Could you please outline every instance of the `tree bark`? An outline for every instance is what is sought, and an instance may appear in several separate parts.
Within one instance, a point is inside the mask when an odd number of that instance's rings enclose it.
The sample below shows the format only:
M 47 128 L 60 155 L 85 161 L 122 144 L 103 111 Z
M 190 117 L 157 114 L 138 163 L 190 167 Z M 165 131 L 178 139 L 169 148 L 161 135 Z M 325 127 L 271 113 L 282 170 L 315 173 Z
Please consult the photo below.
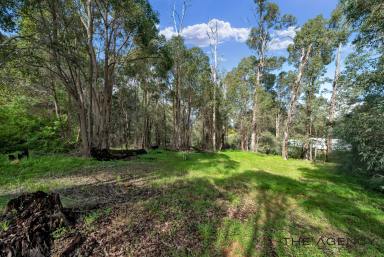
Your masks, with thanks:
M 336 61 L 335 77 L 332 86 L 332 95 L 330 103 L 329 112 L 328 129 L 327 142 L 326 157 L 326 161 L 329 161 L 330 155 L 331 154 L 333 149 L 332 150 L 333 131 L 335 116 L 336 104 L 336 100 L 338 87 L 338 83 L 340 75 L 341 52 L 342 44 L 342 43 L 340 43 L 338 47 Z
M 262 65 L 260 63 L 257 69 L 256 80 L 253 98 L 252 120 L 252 124 L 251 125 L 252 129 L 251 140 L 251 149 L 253 152 L 257 152 L 258 151 L 257 136 L 257 126 L 258 106 L 257 91 L 260 87 L 261 73 L 261 69 L 260 65 Z
M 280 123 L 281 115 L 279 110 L 276 116 L 275 125 L 275 136 L 277 140 L 280 138 Z
M 180 119 L 181 114 L 180 113 L 181 106 L 180 97 L 180 85 L 181 81 L 180 76 L 180 66 L 178 61 L 176 61 L 175 68 L 175 82 L 174 103 L 174 115 L 173 119 L 174 119 L 173 123 L 174 127 L 173 144 L 174 149 L 180 149 L 181 136 L 181 132 L 180 128 L 181 124 Z
M 81 147 L 81 152 L 82 156 L 89 156 L 90 154 L 90 150 L 88 137 L 87 128 L 87 112 L 81 104 L 79 107 L 79 118 L 80 128 L 79 133 L 80 131 Z
M 308 49 L 303 48 L 302 51 L 299 65 L 298 72 L 296 79 L 293 84 L 291 92 L 291 96 L 289 105 L 287 118 L 284 130 L 284 135 L 282 149 L 282 156 L 284 160 L 288 160 L 288 149 L 289 135 L 289 131 L 292 125 L 293 120 L 293 116 L 295 112 L 296 109 L 297 99 L 299 95 L 301 82 L 305 67 L 308 61 L 309 56 L 312 50 L 312 44 L 311 44 L 306 48 Z
M 310 149 L 311 140 L 312 132 L 312 121 L 313 123 L 312 114 L 312 98 L 314 97 L 314 93 L 313 91 L 314 87 L 315 79 L 311 79 L 309 87 L 306 93 L 306 112 L 305 131 L 306 131 L 304 147 L 304 155 L 303 157 L 307 160 L 312 160 L 312 155 Z
M 111 54 L 113 54 L 110 48 L 111 44 L 114 49 L 116 46 L 116 38 L 114 34 L 116 33 L 115 28 L 109 24 L 114 24 L 109 21 L 109 10 L 110 9 L 106 8 L 103 14 L 104 26 L 104 62 L 103 75 L 104 81 L 104 85 L 102 93 L 102 98 L 100 130 L 100 140 L 99 149 L 109 149 L 110 145 L 109 139 L 110 129 L 111 110 L 112 100 L 113 78 L 114 65 L 113 62 L 111 64 Z
M 212 77 L 213 83 L 213 101 L 212 122 L 212 148 L 215 153 L 217 150 L 217 124 L 216 117 L 217 113 L 216 98 L 216 89 L 218 82 L 217 74 L 218 64 L 218 56 L 217 49 L 219 42 L 218 26 L 216 22 L 215 27 L 210 27 L 210 33 L 208 33 L 208 35 L 212 42 L 211 45 L 211 50 L 213 58 L 213 63 L 211 66 Z
M 98 70 L 96 57 L 95 50 L 93 44 L 93 32 L 94 34 L 93 23 L 94 18 L 93 11 L 92 0 L 87 0 L 86 5 L 87 14 L 88 18 L 88 22 L 83 24 L 87 25 L 86 26 L 87 34 L 87 40 L 89 59 L 89 70 L 90 74 L 89 85 L 89 93 L 88 91 L 89 99 L 89 105 L 88 118 L 89 126 L 88 124 L 89 136 L 89 142 L 91 149 L 93 146 L 93 110 L 94 112 L 93 105 L 93 91 L 97 81 L 98 74 Z
M 186 129 L 185 133 L 186 131 L 185 141 L 186 139 L 186 148 L 189 148 L 191 145 L 191 140 L 192 126 L 191 122 L 192 104 L 192 98 L 191 94 L 189 94 L 188 101 L 187 118 L 186 125 L 187 125 Z
M 212 125 L 212 141 L 213 151 L 216 152 L 217 150 L 217 140 L 216 135 L 217 137 L 216 122 L 216 79 L 215 77 L 215 82 L 213 90 L 213 108 Z
M 53 81 L 51 79 L 51 88 L 54 104 L 56 118 L 59 119 L 60 117 L 60 108 L 58 99 L 55 85 Z

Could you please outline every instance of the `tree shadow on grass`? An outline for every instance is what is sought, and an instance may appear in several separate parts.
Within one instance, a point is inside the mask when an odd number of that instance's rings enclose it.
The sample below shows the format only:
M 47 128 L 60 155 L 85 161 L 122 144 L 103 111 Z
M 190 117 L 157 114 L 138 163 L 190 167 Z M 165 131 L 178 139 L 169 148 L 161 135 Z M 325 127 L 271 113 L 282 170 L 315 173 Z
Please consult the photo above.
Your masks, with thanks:
M 374 256 L 382 253 L 384 246 L 384 225 L 382 219 L 384 213 L 378 207 L 384 203 L 382 195 L 362 190 L 353 179 L 348 181 L 338 174 L 329 173 L 321 165 L 315 169 L 300 168 L 305 179 L 301 181 L 261 171 L 247 171 L 222 180 L 216 180 L 215 184 L 229 192 L 234 191 L 242 197 L 254 190 L 258 192 L 253 198 L 257 206 L 254 212 L 250 217 L 251 222 L 247 221 L 246 224 L 252 224 L 253 228 L 250 239 L 242 239 L 247 242 L 241 251 L 245 256 L 286 256 L 288 250 L 286 243 L 283 239 L 288 235 L 296 235 L 301 237 L 312 236 L 324 233 L 329 237 L 334 237 L 338 236 L 351 239 L 355 241 L 344 250 L 358 256 Z M 293 208 L 290 203 L 290 198 L 306 211 L 307 220 L 311 218 L 311 214 L 327 220 L 331 227 L 331 231 L 323 231 L 320 225 L 304 219 L 298 219 Z M 230 241 L 230 234 L 233 224 L 229 223 L 224 228 L 225 232 L 224 241 Z M 329 255 L 333 250 L 327 246 L 319 247 L 319 254 Z M 315 248 L 307 251 L 317 251 Z
M 243 214 L 232 215 L 230 222 L 224 222 L 221 228 L 224 236 L 220 240 L 224 242 L 238 241 L 243 242 L 241 246 L 234 244 L 227 246 L 225 253 L 226 256 L 280 256 L 284 249 L 282 238 L 283 236 L 283 229 L 286 224 L 290 209 L 290 205 L 287 198 L 290 195 L 282 193 L 287 191 L 300 190 L 300 183 L 287 177 L 275 175 L 261 170 L 248 170 L 225 179 L 216 180 L 215 184 L 223 188 L 228 191 L 236 192 L 240 198 L 249 200 L 240 203 L 238 207 Z M 233 227 L 237 220 L 244 224 L 246 225 L 241 227 L 245 234 L 237 237 Z M 250 200 L 254 206 L 248 206 Z
M 227 174 L 235 170 L 239 167 L 239 162 L 232 160 L 228 155 L 221 153 L 203 153 L 205 154 L 197 153 L 167 153 L 169 154 L 151 155 L 155 158 L 160 162 L 160 169 L 159 176 L 163 178 L 177 177 L 181 177 L 187 175 L 192 171 L 196 172 L 203 171 L 207 173 L 214 173 Z
M 16 165 L 8 164 L 5 166 L 5 160 L 2 165 L 8 168 L 0 173 L 0 210 L 10 198 L 14 197 L 25 191 L 48 190 L 65 187 L 94 184 L 100 181 L 112 181 L 117 179 L 122 180 L 132 180 L 136 178 L 153 180 L 157 178 L 171 179 L 172 178 L 180 178 L 188 175 L 191 170 L 204 170 L 211 169 L 217 172 L 225 173 L 234 170 L 238 167 L 239 163 L 230 159 L 228 156 L 223 154 L 171 153 L 166 152 L 161 154 L 152 153 L 145 156 L 147 159 L 139 159 L 131 161 L 105 162 L 100 162 L 70 157 L 58 157 L 57 161 L 52 157 L 45 157 L 38 159 L 25 160 Z
M 150 182 L 163 178 L 168 179 L 186 176 L 190 170 L 213 168 L 220 165 L 229 170 L 236 168 L 239 164 L 223 154 L 192 154 L 185 157 L 178 154 L 172 154 L 166 163 L 158 163 L 146 160 L 139 160 L 127 163 L 126 167 L 119 167 L 111 170 L 109 175 L 104 168 L 86 171 L 82 171 L 77 174 L 71 172 L 67 174 L 60 173 L 46 178 L 39 178 L 35 176 L 33 182 L 41 183 L 56 179 L 60 181 L 73 180 L 74 184 L 62 185 L 52 191 L 59 193 L 66 207 L 71 207 L 83 217 L 88 215 L 95 216 L 95 212 L 100 214 L 109 209 L 113 210 L 110 214 L 102 218 L 90 226 L 82 222 L 83 218 L 79 217 L 79 224 L 76 228 L 86 235 L 87 239 L 79 250 L 78 254 L 86 253 L 88 245 L 94 248 L 92 256 L 105 256 L 105 251 L 111 254 L 116 253 L 123 249 L 123 253 L 116 256 L 156 256 L 189 255 L 202 253 L 203 249 L 211 247 L 204 238 L 215 238 L 215 229 L 225 215 L 224 207 L 219 204 L 221 199 L 225 199 L 226 195 L 206 179 L 201 178 L 177 179 L 168 183 L 154 184 Z M 0 196 L 6 199 L 15 198 L 19 194 L 4 194 Z M 56 245 L 60 245 L 59 239 Z
M 249 170 L 239 173 L 230 173 L 238 168 L 239 163 L 224 154 L 190 154 L 186 156 L 177 154 L 169 157 L 173 158 L 155 172 L 141 175 L 150 177 L 164 178 L 183 177 L 193 171 L 221 172 L 226 168 L 225 178 L 197 178 L 191 177 L 155 186 L 146 183 L 138 184 L 130 179 L 114 182 L 109 185 L 91 185 L 87 188 L 80 186 L 72 191 L 73 196 L 81 196 L 88 202 L 92 202 L 87 196 L 83 197 L 81 191 L 91 192 L 90 197 L 100 194 L 96 199 L 105 197 L 104 201 L 94 200 L 107 206 L 112 206 L 118 210 L 112 220 L 127 220 L 121 225 L 127 227 L 126 234 L 119 236 L 127 240 L 129 247 L 125 250 L 135 256 L 205 255 L 210 256 L 233 256 L 238 253 L 242 256 L 286 256 L 287 247 L 282 240 L 288 234 L 303 236 L 322 233 L 320 226 L 304 220 L 296 221 L 291 199 L 308 213 L 325 219 L 336 230 L 351 238 L 376 239 L 373 245 L 363 246 L 353 246 L 346 250 L 351 253 L 364 256 L 381 253 L 383 248 L 384 226 L 378 217 L 384 213 L 375 207 L 383 203 L 380 195 L 365 191 L 353 180 L 336 173 L 328 172 L 329 168 L 319 165 L 314 169 L 300 168 L 304 179 L 298 180 L 258 170 Z M 103 236 L 111 239 L 107 244 L 113 245 L 117 239 L 112 230 L 104 231 Z M 320 254 L 328 255 L 327 249 L 320 249 Z M 234 204 L 236 198 L 240 199 L 238 205 Z
M 83 254 L 87 245 L 93 245 L 92 256 L 105 256 L 105 248 L 110 255 L 125 256 L 183 256 L 198 255 L 202 253 L 204 248 L 209 246 L 204 244 L 204 238 L 215 238 L 215 232 L 212 228 L 216 228 L 226 213 L 219 200 L 227 197 L 207 180 L 198 178 L 189 180 L 179 180 L 175 182 L 158 186 L 146 184 L 134 184 L 127 181 L 118 183 L 113 185 L 104 183 L 82 187 L 68 188 L 63 191 L 59 192 L 64 197 L 83 197 L 82 202 L 76 203 L 86 209 L 86 213 L 99 210 L 112 209 L 111 213 L 106 217 L 99 220 L 93 224 L 91 229 L 86 230 L 85 225 L 79 226 L 87 238 L 76 254 Z M 84 206 L 93 202 L 98 203 L 90 209 Z M 210 224 L 209 228 L 206 224 Z
M 163 155 L 151 163 L 150 167 L 156 167 L 155 171 L 142 172 L 136 168 L 129 171 L 119 171 L 113 179 L 81 185 L 76 185 L 56 190 L 75 207 L 81 208 L 87 213 L 111 208 L 112 212 L 89 226 L 80 223 L 79 228 L 88 237 L 83 245 L 94 245 L 92 256 L 104 256 L 106 252 L 120 256 L 263 256 L 286 256 L 288 249 L 282 240 L 287 233 L 307 235 L 321 229 L 306 222 L 297 223 L 294 219 L 294 210 L 290 200 L 294 199 L 297 204 L 308 212 L 318 216 L 318 211 L 332 226 L 350 236 L 372 237 L 382 239 L 384 228 L 377 216 L 384 213 L 368 209 L 371 202 L 384 203 L 377 196 L 361 190 L 355 183 L 343 181 L 342 177 L 334 177 L 323 170 L 321 165 L 315 169 L 300 169 L 305 179 L 297 180 L 259 170 L 249 170 L 239 173 L 229 173 L 238 169 L 239 163 L 224 154 L 191 154 L 187 156 L 177 154 L 169 156 Z M 199 170 L 220 173 L 223 168 L 230 171 L 222 178 L 208 178 L 191 176 L 175 180 L 171 179 L 186 176 L 192 170 Z M 149 182 L 157 178 L 170 179 L 170 183 L 154 184 Z M 364 248 L 347 250 L 362 256 L 368 256 Z M 373 254 L 381 253 L 383 244 L 379 242 L 374 245 Z M 139 161 L 133 167 L 141 167 Z
M 301 206 L 305 208 L 308 212 L 316 213 L 320 212 L 332 226 L 342 232 L 348 237 L 355 240 L 352 248 L 361 256 L 368 256 L 374 253 L 382 252 L 384 248 L 384 214 L 383 210 L 384 202 L 384 198 L 382 194 L 370 191 L 363 188 L 358 179 L 340 174 L 334 171 L 325 169 L 323 166 L 316 166 L 315 170 L 304 168 L 300 168 L 303 175 L 306 180 L 302 182 L 306 184 L 307 198 L 301 202 Z

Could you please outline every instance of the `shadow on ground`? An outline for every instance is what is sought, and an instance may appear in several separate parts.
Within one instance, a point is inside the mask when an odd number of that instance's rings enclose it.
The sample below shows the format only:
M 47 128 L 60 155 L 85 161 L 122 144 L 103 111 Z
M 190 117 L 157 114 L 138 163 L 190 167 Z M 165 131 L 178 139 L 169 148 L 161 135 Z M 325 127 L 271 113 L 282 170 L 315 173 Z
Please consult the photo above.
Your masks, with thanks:
M 111 176 L 102 176 L 84 185 L 77 185 L 56 190 L 69 205 L 82 208 L 84 217 L 96 213 L 105 213 L 90 224 L 81 221 L 76 229 L 87 236 L 85 242 L 76 250 L 78 255 L 90 252 L 92 256 L 105 256 L 105 252 L 113 256 L 315 256 L 337 256 L 342 253 L 347 253 L 353 256 L 374 256 L 383 253 L 384 224 L 378 217 L 383 214 L 382 196 L 362 189 L 354 180 L 330 171 L 319 165 L 312 169 L 301 168 L 302 178 L 299 180 L 258 170 L 236 171 L 240 164 L 225 154 L 176 154 L 168 156 L 159 154 L 149 161 L 155 172 L 150 168 L 140 169 L 140 160 L 134 164 L 135 169 L 128 171 L 119 171 Z M 327 235 L 338 236 L 375 240 L 371 245 L 354 245 L 340 249 L 313 246 L 298 248 L 287 245 L 284 237 L 290 237 Z M 191 171 L 200 169 L 209 172 L 224 172 L 221 178 L 188 176 Z M 70 234 L 55 241 L 54 256 L 71 236 Z M 169 183 L 151 183 L 159 178 L 165 180 L 169 179 Z

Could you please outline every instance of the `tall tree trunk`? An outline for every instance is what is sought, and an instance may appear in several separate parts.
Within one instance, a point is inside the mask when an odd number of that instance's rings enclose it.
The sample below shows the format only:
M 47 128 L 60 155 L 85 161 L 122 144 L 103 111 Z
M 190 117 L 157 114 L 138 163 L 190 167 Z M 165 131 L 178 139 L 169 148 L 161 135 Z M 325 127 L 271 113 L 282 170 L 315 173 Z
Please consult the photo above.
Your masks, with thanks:
M 163 121 L 164 129 L 163 127 L 164 132 L 163 130 L 164 135 L 162 136 L 164 136 L 163 141 L 163 147 L 166 148 L 167 146 L 167 127 L 166 110 L 166 101 L 164 97 L 163 108 Z
M 148 121 L 148 117 L 147 104 L 148 106 L 147 99 L 147 92 L 145 83 L 144 81 L 143 97 L 142 101 L 143 117 L 143 124 L 141 136 L 141 148 L 146 148 L 148 145 L 147 138 L 148 140 L 148 128 L 149 126 Z
M 95 86 L 97 82 L 98 72 L 98 67 L 96 57 L 95 50 L 93 46 L 93 11 L 92 0 L 87 0 L 87 12 L 88 16 L 87 31 L 87 37 L 88 51 L 90 60 L 89 69 L 90 74 L 89 91 L 89 111 L 88 115 L 89 123 L 89 142 L 91 149 L 93 146 L 93 109 L 93 95 L 94 95 L 93 91 Z
M 288 160 L 288 149 L 289 135 L 289 131 L 292 125 L 293 120 L 293 116 L 295 112 L 296 109 L 297 99 L 300 93 L 300 88 L 301 82 L 305 67 L 308 61 L 309 56 L 312 50 L 312 44 L 310 44 L 307 49 L 303 48 L 302 51 L 298 72 L 296 79 L 293 84 L 291 92 L 291 96 L 289 105 L 287 119 L 285 125 L 284 131 L 284 135 L 282 149 L 282 156 L 284 160 Z
M 245 144 L 244 140 L 243 125 L 243 121 L 241 118 L 240 123 L 240 132 L 239 130 L 240 134 L 239 132 L 240 136 L 240 146 L 242 151 L 245 151 Z
M 52 79 L 51 82 L 51 88 L 54 104 L 56 118 L 59 119 L 60 117 L 60 110 L 57 94 L 55 85 Z
M 219 41 L 219 34 L 217 21 L 214 26 L 210 26 L 210 32 L 208 32 L 208 36 L 211 42 L 210 44 L 211 46 L 211 52 L 213 59 L 213 63 L 211 66 L 211 72 L 213 83 L 213 101 L 212 122 L 212 148 L 215 153 L 217 150 L 217 125 L 216 118 L 217 120 L 216 114 L 217 116 L 216 95 L 216 89 L 218 82 L 218 54 L 217 49 L 220 42 Z
M 204 114 L 203 115 L 202 125 L 201 138 L 201 146 L 204 150 L 206 149 L 205 134 L 205 128 L 206 124 Z
M 216 120 L 216 71 L 215 73 L 215 79 L 213 90 L 213 107 L 212 124 L 212 141 L 213 151 L 216 152 L 217 150 L 217 137 Z
M 189 95 L 188 102 L 187 119 L 186 126 L 187 124 L 186 131 L 186 146 L 188 149 L 191 145 L 191 140 L 192 126 L 191 122 L 192 104 L 192 97 L 190 93 Z
M 176 149 L 180 149 L 181 137 L 181 128 L 180 130 L 181 124 L 181 119 L 180 121 L 181 115 L 180 111 L 181 113 L 180 88 L 181 79 L 180 76 L 180 66 L 178 61 L 177 60 L 175 67 L 176 72 L 175 77 L 175 90 L 174 95 L 175 93 L 174 100 L 174 123 L 173 121 L 174 128 L 173 143 L 173 147 Z
M 312 132 L 312 120 L 313 122 L 312 115 L 312 99 L 314 96 L 314 92 L 313 92 L 315 80 L 313 78 L 306 93 L 306 108 L 305 133 L 305 141 L 303 149 L 304 150 L 303 157 L 307 160 L 312 160 L 312 158 L 310 148 Z
M 332 147 L 333 131 L 335 115 L 336 105 L 336 101 L 338 86 L 338 81 L 340 76 L 340 72 L 341 54 L 342 43 L 340 43 L 338 47 L 336 60 L 336 64 L 335 75 L 333 83 L 332 95 L 330 103 L 329 111 L 328 130 L 327 142 L 326 157 L 326 161 L 329 161 L 330 154 L 332 153 Z
M 252 127 L 251 142 L 251 149 L 253 152 L 257 152 L 258 151 L 257 136 L 257 127 L 258 107 L 258 100 L 257 91 L 260 87 L 261 73 L 261 69 L 260 65 L 262 64 L 259 64 L 256 75 L 256 80 L 253 98 L 252 120 L 251 129 Z
M 280 110 L 279 110 L 276 116 L 275 123 L 275 136 L 277 140 L 280 138 L 280 121 L 281 117 Z
M 94 145 L 93 135 L 94 127 L 94 117 L 93 115 L 95 111 L 93 104 L 94 104 L 94 85 L 96 85 L 97 78 L 98 74 L 98 69 L 95 51 L 93 44 L 94 26 L 94 12 L 93 8 L 94 8 L 92 0 L 88 0 L 84 3 L 85 15 L 87 17 L 80 16 L 82 22 L 85 28 L 87 36 L 87 48 L 89 59 L 89 76 L 88 81 L 89 85 L 88 92 L 89 101 L 88 116 L 88 134 L 89 142 L 91 149 Z
M 50 58 L 52 62 L 59 61 L 54 59 L 57 58 L 57 49 L 52 45 L 55 45 L 57 41 L 58 35 L 58 30 L 57 11 L 57 6 L 55 1 L 52 1 L 51 4 L 52 19 L 53 23 L 52 43 L 51 49 Z M 56 117 L 59 118 L 59 112 L 57 96 L 55 88 L 55 86 L 53 78 L 54 74 L 50 71 L 50 77 L 51 89 L 54 100 L 55 109 Z
M 110 26 L 108 21 L 109 19 L 109 12 L 108 8 L 105 9 L 103 20 L 104 18 L 104 67 L 103 71 L 104 85 L 102 95 L 102 111 L 100 129 L 101 136 L 100 149 L 109 149 L 110 145 L 109 143 L 110 123 L 111 112 L 112 96 L 112 86 L 113 88 L 112 80 L 112 76 L 111 76 L 113 68 L 110 63 L 110 44 L 112 39 L 110 35 Z
M 83 109 L 85 108 L 80 108 L 79 113 L 80 130 L 81 146 L 81 152 L 83 156 L 89 156 L 90 151 L 89 146 L 87 131 L 87 127 L 86 110 Z

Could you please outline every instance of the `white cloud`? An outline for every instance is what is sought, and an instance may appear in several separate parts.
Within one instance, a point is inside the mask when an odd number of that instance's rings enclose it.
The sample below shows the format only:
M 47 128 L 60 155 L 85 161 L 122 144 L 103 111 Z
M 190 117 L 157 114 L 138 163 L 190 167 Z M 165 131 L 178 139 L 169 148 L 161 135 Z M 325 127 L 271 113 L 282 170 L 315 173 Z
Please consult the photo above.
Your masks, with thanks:
M 230 23 L 221 20 L 215 19 L 211 19 L 208 23 L 204 23 L 192 25 L 187 27 L 182 30 L 182 35 L 188 44 L 195 45 L 201 47 L 206 47 L 210 45 L 210 40 L 208 36 L 209 31 L 211 26 L 216 26 L 217 23 L 219 38 L 219 40 L 221 43 L 229 41 L 244 42 L 247 40 L 250 30 L 249 28 L 236 28 L 232 27 Z M 168 39 L 177 34 L 172 27 L 167 27 L 159 32 L 163 35 Z
M 284 37 L 293 39 L 295 36 L 298 30 L 299 29 L 293 26 L 291 26 L 284 30 L 277 30 L 273 33 L 277 36 L 280 37 Z
M 274 51 L 280 50 L 284 50 L 287 49 L 290 44 L 292 44 L 292 40 L 288 39 L 286 39 L 274 38 L 271 42 L 269 46 L 269 50 Z
M 272 35 L 272 40 L 270 44 L 269 43 L 269 48 L 271 51 L 282 50 L 286 50 L 289 45 L 293 43 L 293 40 L 299 28 L 293 27 L 294 26 L 290 27 L 286 28 L 288 29 L 280 30 L 276 30 Z
M 160 29 L 160 34 L 166 36 L 164 37 L 168 40 L 170 39 L 177 34 L 172 27 L 166 27 L 165 29 L 161 30 Z
M 208 36 L 209 31 L 211 26 L 215 26 L 217 25 L 220 43 L 231 41 L 237 41 L 235 42 L 245 43 L 249 35 L 251 28 L 235 28 L 228 22 L 216 19 L 211 19 L 208 23 L 204 23 L 188 26 L 184 28 L 181 34 L 184 38 L 187 44 L 188 44 L 200 47 L 206 47 L 210 45 L 210 40 Z M 272 33 L 272 41 L 269 46 L 270 51 L 285 50 L 292 43 L 298 29 L 294 27 L 290 27 L 284 30 L 277 30 Z M 173 27 L 167 27 L 160 31 L 160 34 L 164 35 L 168 40 L 177 34 Z

